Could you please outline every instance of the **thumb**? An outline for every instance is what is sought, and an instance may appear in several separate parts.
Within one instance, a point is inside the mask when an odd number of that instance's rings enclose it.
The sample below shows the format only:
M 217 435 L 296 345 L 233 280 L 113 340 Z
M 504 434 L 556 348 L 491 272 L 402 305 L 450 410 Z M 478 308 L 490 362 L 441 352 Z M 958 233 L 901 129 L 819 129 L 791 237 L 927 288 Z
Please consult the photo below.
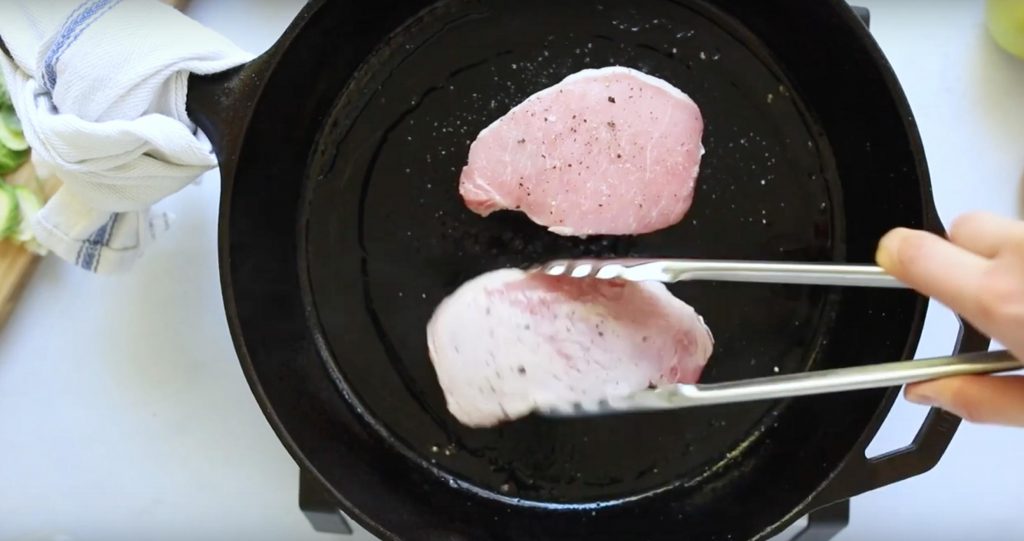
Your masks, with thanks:
M 909 401 L 920 404 L 938 407 L 956 415 L 969 422 L 980 424 L 993 424 L 1024 427 L 1024 376 L 989 376 L 980 375 L 953 377 L 932 381 L 908 385 L 904 394 Z

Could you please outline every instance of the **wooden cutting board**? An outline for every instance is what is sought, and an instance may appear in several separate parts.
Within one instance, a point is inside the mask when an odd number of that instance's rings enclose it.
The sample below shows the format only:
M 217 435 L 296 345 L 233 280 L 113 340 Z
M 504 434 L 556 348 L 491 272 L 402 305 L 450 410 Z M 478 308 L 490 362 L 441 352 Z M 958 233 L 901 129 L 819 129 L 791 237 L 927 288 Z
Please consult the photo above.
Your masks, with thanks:
M 0 241 L 0 330 L 5 325 L 33 271 L 40 260 L 39 256 L 28 251 L 10 241 Z M 36 174 L 30 163 L 7 177 L 8 183 L 27 183 L 36 181 Z M 47 198 L 53 194 L 59 186 L 59 181 L 52 179 L 42 179 L 44 191 Z M 160 0 L 183 11 L 188 5 L 190 0 Z

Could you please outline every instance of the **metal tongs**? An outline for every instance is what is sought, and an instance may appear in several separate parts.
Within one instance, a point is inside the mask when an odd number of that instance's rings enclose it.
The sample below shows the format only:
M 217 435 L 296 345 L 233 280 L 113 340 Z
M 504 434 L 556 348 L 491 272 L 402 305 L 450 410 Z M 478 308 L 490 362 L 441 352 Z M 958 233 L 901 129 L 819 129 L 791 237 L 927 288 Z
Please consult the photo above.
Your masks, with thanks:
M 1006 351 L 994 351 L 780 375 L 713 384 L 672 384 L 642 390 L 623 396 L 611 396 L 589 403 L 577 403 L 540 412 L 550 416 L 575 416 L 657 410 L 794 397 L 896 386 L 957 375 L 988 374 L 1024 369 L 1023 364 Z M 685 259 L 580 259 L 552 261 L 533 270 L 551 276 L 615 280 L 672 282 L 696 280 L 863 287 L 904 288 L 908 286 L 874 265 L 691 260 Z

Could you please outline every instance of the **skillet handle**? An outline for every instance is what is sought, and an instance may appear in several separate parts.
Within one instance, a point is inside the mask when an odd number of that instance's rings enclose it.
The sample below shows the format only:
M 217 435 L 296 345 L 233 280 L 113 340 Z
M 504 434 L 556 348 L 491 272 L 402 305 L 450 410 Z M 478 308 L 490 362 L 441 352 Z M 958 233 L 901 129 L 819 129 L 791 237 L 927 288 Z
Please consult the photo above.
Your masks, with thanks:
M 188 82 L 186 108 L 188 116 L 209 138 L 222 168 L 227 164 L 232 171 L 237 159 L 237 154 L 252 112 L 252 106 L 263 85 L 265 76 L 270 70 L 272 62 L 270 53 L 273 49 L 267 53 L 244 65 L 219 73 L 208 75 L 191 74 Z M 10 51 L 0 37 L 0 53 L 11 59 Z
M 870 27 L 870 22 L 871 18 L 869 8 L 861 6 L 851 5 L 852 10 L 862 22 L 866 27 Z
M 203 76 L 193 74 L 189 79 L 186 105 L 189 116 L 209 138 L 220 163 L 222 181 L 232 182 L 240 150 L 259 97 L 290 43 L 318 10 L 325 4 L 328 0 L 307 0 L 305 6 L 275 43 L 261 55 L 244 65 L 219 73 Z
M 253 106 L 266 78 L 266 57 L 260 57 L 247 64 L 226 71 L 208 75 L 198 75 L 194 74 L 189 77 L 186 107 L 190 118 L 209 138 L 222 168 L 233 164 L 237 161 L 238 153 L 252 113 Z
M 948 447 L 961 421 L 958 416 L 937 408 L 932 408 L 928 413 L 921 427 L 909 445 L 870 459 L 866 458 L 866 449 L 874 437 L 874 433 L 868 434 L 860 441 L 840 470 L 824 489 L 816 495 L 809 508 L 815 509 L 925 473 L 936 465 Z M 971 352 L 987 351 L 991 340 L 958 316 L 960 324 L 960 330 L 954 350 L 956 354 Z

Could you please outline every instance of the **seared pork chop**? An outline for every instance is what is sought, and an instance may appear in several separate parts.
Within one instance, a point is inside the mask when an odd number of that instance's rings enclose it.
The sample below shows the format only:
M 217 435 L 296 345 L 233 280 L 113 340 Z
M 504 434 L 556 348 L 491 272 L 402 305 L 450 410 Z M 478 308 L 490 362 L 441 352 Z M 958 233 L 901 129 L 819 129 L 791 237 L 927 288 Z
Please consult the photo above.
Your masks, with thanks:
M 558 234 L 567 236 L 610 235 L 634 235 L 652 232 L 678 223 L 691 206 L 701 158 L 705 150 L 702 144 L 703 122 L 699 108 L 687 95 L 665 81 L 626 67 L 583 70 L 533 95 L 483 130 L 471 146 L 467 164 L 461 173 L 459 191 L 469 209 L 483 217 L 499 210 L 523 211 L 531 220 Z
M 526 416 L 537 409 L 610 396 L 620 396 L 652 385 L 696 382 L 713 350 L 713 336 L 695 310 L 672 295 L 662 283 L 638 283 L 553 277 L 509 268 L 485 273 L 465 283 L 438 306 L 427 327 L 429 352 L 450 412 L 466 426 L 485 427 Z

